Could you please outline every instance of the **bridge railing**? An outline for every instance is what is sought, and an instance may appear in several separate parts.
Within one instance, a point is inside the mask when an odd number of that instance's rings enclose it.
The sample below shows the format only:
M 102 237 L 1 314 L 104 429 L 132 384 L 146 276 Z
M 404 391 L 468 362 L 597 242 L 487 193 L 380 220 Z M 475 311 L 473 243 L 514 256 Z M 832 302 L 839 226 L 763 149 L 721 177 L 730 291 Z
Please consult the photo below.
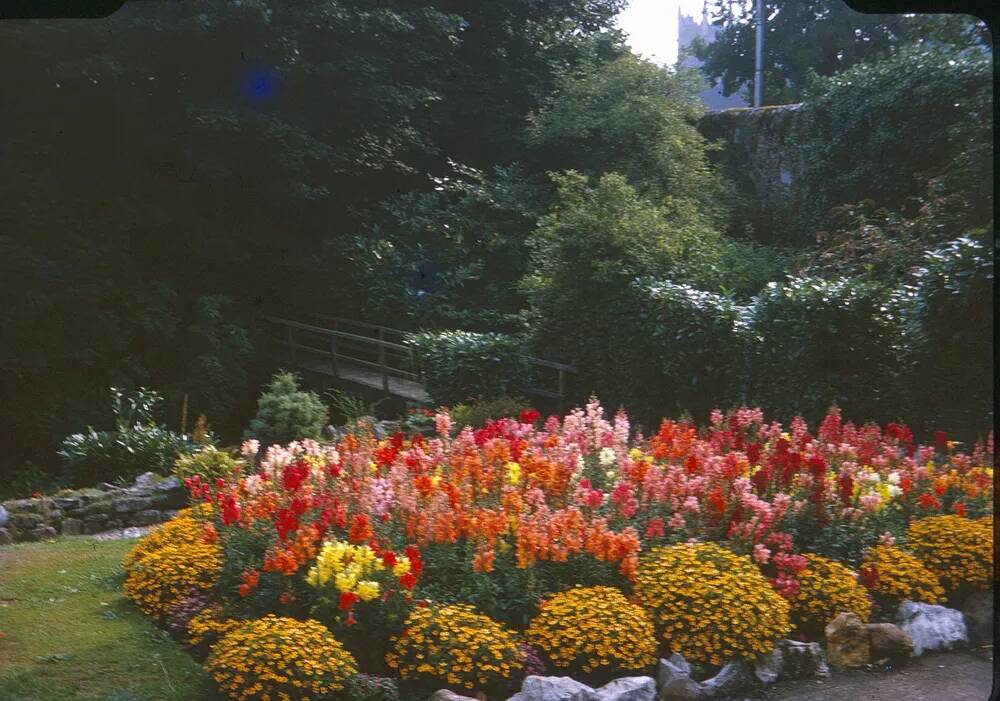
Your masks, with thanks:
M 377 371 L 380 377 L 382 390 L 390 393 L 390 379 L 397 378 L 419 383 L 422 379 L 418 371 L 412 347 L 404 342 L 410 333 L 375 324 L 322 314 L 308 314 L 304 317 L 318 322 L 313 324 L 270 316 L 261 316 L 261 320 L 279 332 L 266 335 L 272 340 L 287 349 L 291 363 L 298 366 L 305 357 L 325 357 L 329 362 L 329 374 L 342 378 L 340 363 L 346 363 Z M 533 396 L 556 400 L 561 411 L 566 395 L 567 375 L 577 372 L 576 366 L 528 356 L 527 360 L 533 369 L 532 377 L 527 379 L 526 393 Z

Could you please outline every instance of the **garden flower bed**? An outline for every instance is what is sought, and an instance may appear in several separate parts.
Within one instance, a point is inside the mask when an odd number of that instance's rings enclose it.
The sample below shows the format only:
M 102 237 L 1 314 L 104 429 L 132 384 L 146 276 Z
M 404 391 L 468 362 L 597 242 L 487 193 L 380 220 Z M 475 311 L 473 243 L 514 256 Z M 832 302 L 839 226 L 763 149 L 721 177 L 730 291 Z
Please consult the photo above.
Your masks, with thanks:
M 651 674 L 662 657 L 693 666 L 691 677 L 705 679 L 731 664 L 757 664 L 787 638 L 821 642 L 837 616 L 856 616 L 860 622 L 892 621 L 901 602 L 958 605 L 992 585 L 992 438 L 964 453 L 939 433 L 933 445 L 917 445 L 905 425 L 852 425 L 833 408 L 814 433 L 798 418 L 786 428 L 751 409 L 713 413 L 707 428 L 666 420 L 652 437 L 635 436 L 624 412 L 607 419 L 596 399 L 582 409 L 543 421 L 533 410 L 477 428 L 453 426 L 447 410 L 438 411 L 432 437 L 351 433 L 332 445 L 306 440 L 264 449 L 251 440 L 242 446 L 246 468 L 185 478 L 194 505 L 142 541 L 126 559 L 126 592 L 145 613 L 160 620 L 206 659 L 206 668 L 233 699 L 423 698 L 438 688 L 503 700 L 517 692 L 527 674 L 566 676 L 595 687 L 619 678 Z

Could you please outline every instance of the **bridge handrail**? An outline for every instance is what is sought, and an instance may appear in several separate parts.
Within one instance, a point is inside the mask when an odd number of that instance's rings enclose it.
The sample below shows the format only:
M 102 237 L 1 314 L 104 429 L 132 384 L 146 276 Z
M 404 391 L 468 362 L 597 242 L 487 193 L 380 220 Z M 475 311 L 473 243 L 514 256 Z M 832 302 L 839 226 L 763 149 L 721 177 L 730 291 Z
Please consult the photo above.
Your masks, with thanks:
M 407 352 L 411 351 L 410 347 L 405 345 L 370 337 L 334 330 L 294 321 L 270 316 L 261 316 L 263 320 L 279 324 L 285 326 L 304 330 L 324 335 L 338 337 Z

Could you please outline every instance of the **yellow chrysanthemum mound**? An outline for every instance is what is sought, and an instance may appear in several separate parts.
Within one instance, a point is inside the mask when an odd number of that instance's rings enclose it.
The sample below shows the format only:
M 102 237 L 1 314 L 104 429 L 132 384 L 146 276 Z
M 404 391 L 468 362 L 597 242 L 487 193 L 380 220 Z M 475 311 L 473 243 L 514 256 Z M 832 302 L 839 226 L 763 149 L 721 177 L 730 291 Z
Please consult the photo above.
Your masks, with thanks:
M 656 663 L 657 644 L 651 619 L 643 608 L 629 602 L 619 590 L 604 586 L 575 588 L 555 595 L 542 606 L 540 612 L 531 622 L 525 634 L 528 642 L 546 654 L 555 667 L 588 673 L 599 670 L 616 672 L 639 671 Z
M 806 554 L 807 566 L 798 576 L 799 587 L 791 602 L 791 620 L 796 627 L 808 633 L 818 633 L 841 612 L 855 613 L 863 622 L 870 619 L 871 601 L 865 588 L 859 582 L 855 573 L 840 563 L 816 554 Z
M 860 566 L 862 572 L 868 571 L 873 584 L 868 585 L 872 594 L 885 608 L 894 608 L 903 600 L 917 601 L 934 604 L 943 601 L 944 591 L 940 584 L 936 575 L 929 570 L 913 555 L 895 546 L 880 545 L 869 549 L 866 553 Z
M 414 609 L 405 621 L 403 633 L 392 638 L 393 649 L 386 655 L 386 663 L 398 671 L 402 679 L 430 681 L 472 689 L 480 689 L 499 683 L 508 678 L 520 668 L 523 656 L 519 638 L 515 633 L 489 617 L 478 613 L 471 606 L 464 604 L 434 605 Z
M 992 518 L 970 519 L 955 515 L 930 516 L 916 521 L 909 526 L 907 533 L 908 547 L 927 568 L 938 577 L 947 594 L 954 594 L 963 589 L 987 588 L 992 581 L 993 561 L 993 535 Z
M 213 645 L 226 634 L 236 628 L 246 623 L 246 620 L 228 619 L 224 617 L 220 606 L 216 604 L 203 609 L 192 617 L 187 624 L 187 643 L 194 648 L 198 648 L 203 651 Z
M 212 508 L 207 502 L 180 510 L 173 518 L 158 526 L 145 536 L 128 552 L 123 560 L 122 565 L 126 572 L 130 571 L 134 565 L 146 555 L 167 545 L 176 545 L 184 543 L 195 543 L 201 540 L 204 533 L 204 522 L 210 516 Z
M 167 544 L 146 553 L 132 563 L 123 586 L 124 593 L 146 614 L 158 618 L 165 616 L 174 605 L 193 590 L 208 590 L 215 586 L 221 569 L 222 559 L 218 545 L 200 542 L 180 542 Z
M 270 615 L 247 622 L 229 632 L 214 646 L 204 666 L 205 671 L 213 678 L 221 692 L 238 701 L 260 700 L 287 701 L 313 701 L 326 698 L 344 689 L 346 681 L 358 671 L 355 660 L 325 626 L 314 620 L 303 621 Z
M 649 611 L 655 625 L 672 651 L 681 653 L 690 661 L 720 665 L 733 656 L 749 659 L 773 649 L 775 642 L 791 630 L 788 602 L 774 590 L 752 561 L 713 543 L 698 543 L 656 548 L 640 560 L 636 578 L 636 593 L 640 601 Z

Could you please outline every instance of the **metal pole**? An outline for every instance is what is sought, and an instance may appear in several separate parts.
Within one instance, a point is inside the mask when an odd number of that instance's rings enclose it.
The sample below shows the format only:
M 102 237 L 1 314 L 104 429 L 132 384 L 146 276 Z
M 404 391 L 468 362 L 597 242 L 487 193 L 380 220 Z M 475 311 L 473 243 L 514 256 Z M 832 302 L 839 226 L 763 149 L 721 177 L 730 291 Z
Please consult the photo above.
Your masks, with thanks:
M 764 5 L 763 0 L 756 0 L 756 26 L 755 59 L 754 100 L 754 107 L 761 107 L 763 102 L 763 54 L 764 32 Z

